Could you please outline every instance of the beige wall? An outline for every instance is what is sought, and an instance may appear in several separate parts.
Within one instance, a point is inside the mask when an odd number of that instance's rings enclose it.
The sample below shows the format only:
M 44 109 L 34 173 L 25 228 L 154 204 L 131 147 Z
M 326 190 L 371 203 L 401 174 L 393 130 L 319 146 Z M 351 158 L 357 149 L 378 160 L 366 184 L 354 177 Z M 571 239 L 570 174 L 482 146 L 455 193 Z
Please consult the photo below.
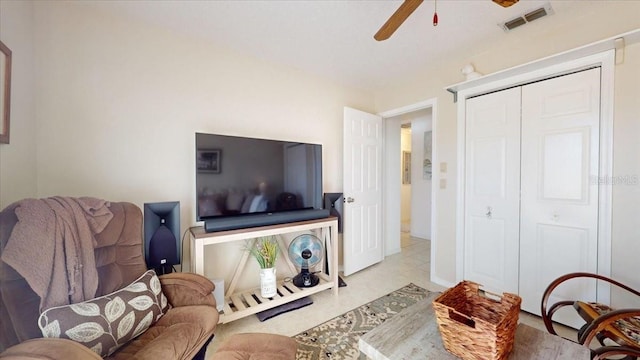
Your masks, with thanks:
M 180 200 L 183 230 L 195 224 L 195 131 L 304 141 L 324 144 L 324 191 L 339 191 L 342 187 L 341 150 L 342 142 L 342 112 L 345 105 L 371 111 L 373 106 L 371 94 L 349 89 L 286 67 L 267 63 L 151 26 L 106 14 L 98 13 L 82 3 L 38 2 L 35 8 L 36 24 L 38 134 L 38 195 L 90 195 L 108 199 L 130 201 L 142 206 L 144 202 Z
M 35 107 L 33 67 L 34 61 L 34 32 L 33 7 L 31 2 L 9 1 L 0 1 L 0 39 L 12 52 L 12 77 L 10 127 L 10 144 L 0 144 L 0 209 L 19 199 L 37 196 L 36 145 Z
M 130 201 L 141 207 L 145 202 L 180 201 L 182 231 L 195 224 L 195 131 L 302 141 L 323 144 L 324 171 L 324 191 L 339 192 L 342 188 L 342 118 L 344 105 L 373 112 L 373 94 L 345 87 L 291 68 L 265 62 L 152 26 L 93 10 L 86 2 L 2 2 L 2 36 L 16 52 L 16 87 L 23 87 L 23 95 L 17 88 L 13 111 L 12 145 L 0 146 L 2 153 L 2 206 L 12 200 L 30 196 L 44 197 L 53 195 L 92 196 L 118 201 Z M 35 86 L 29 85 L 35 76 Z
M 464 80 L 459 70 L 467 63 L 472 62 L 478 71 L 486 74 L 518 65 L 635 29 L 640 28 L 640 1 L 605 1 L 592 4 L 584 13 L 573 16 L 556 14 L 553 23 L 542 20 L 505 34 L 499 42 L 479 44 L 473 48 L 461 49 L 458 55 L 448 55 L 425 67 L 423 71 L 376 92 L 377 110 L 381 112 L 398 108 L 432 98 L 438 98 L 438 113 L 434 125 L 437 133 L 434 168 L 434 179 L 446 179 L 448 188 L 436 190 L 437 221 L 434 225 L 437 236 L 436 247 L 434 279 L 443 283 L 456 283 L 455 242 L 457 142 L 456 135 L 456 111 L 451 94 L 445 91 L 446 87 Z M 616 85 L 614 152 L 614 176 L 640 176 L 638 146 L 640 102 L 638 104 L 640 60 L 638 45 L 627 46 L 625 64 L 616 66 Z M 634 259 L 640 258 L 640 249 L 637 245 L 640 234 L 639 228 L 633 224 L 639 221 L 640 185 L 636 184 L 614 186 L 612 258 L 614 276 L 640 287 L 640 281 L 635 274 Z M 439 162 L 447 162 L 447 174 L 439 174 Z

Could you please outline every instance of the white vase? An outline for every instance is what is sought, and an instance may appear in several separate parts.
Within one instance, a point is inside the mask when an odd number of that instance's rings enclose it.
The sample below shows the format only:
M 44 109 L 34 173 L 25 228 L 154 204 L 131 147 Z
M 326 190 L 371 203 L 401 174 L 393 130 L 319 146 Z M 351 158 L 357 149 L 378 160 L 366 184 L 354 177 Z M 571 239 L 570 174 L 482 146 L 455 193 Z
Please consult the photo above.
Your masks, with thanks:
M 276 295 L 277 289 L 276 268 L 274 267 L 272 268 L 260 269 L 260 273 L 261 295 L 264 298 L 268 298 L 272 297 Z

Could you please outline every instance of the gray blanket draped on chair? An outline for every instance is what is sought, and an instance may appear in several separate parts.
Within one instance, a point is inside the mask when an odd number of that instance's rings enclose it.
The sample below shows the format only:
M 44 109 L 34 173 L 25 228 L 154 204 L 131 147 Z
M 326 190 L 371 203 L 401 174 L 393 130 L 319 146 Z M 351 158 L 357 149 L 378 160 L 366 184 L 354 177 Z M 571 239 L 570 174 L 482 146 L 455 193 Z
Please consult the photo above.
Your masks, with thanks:
M 93 298 L 97 289 L 98 281 L 94 255 L 95 235 L 101 232 L 113 217 L 107 201 L 93 198 L 53 197 L 44 199 L 23 199 L 15 211 L 18 221 L 13 230 L 2 255 L 2 260 L 22 275 L 33 290 L 41 298 L 40 311 L 56 306 L 79 302 Z

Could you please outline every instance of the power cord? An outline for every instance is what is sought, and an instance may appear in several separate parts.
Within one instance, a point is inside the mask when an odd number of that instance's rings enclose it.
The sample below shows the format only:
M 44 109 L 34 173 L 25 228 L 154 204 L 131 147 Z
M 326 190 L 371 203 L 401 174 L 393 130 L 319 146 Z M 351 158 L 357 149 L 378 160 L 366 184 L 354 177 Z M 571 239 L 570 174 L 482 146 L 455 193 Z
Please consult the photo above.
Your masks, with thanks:
M 183 273 L 184 271 L 184 247 L 185 241 L 184 241 L 187 234 L 188 233 L 193 229 L 197 227 L 198 226 L 192 226 L 185 230 L 182 236 L 181 242 L 181 246 L 180 263 L 182 268 L 181 269 Z M 174 270 L 175 272 L 175 267 Z

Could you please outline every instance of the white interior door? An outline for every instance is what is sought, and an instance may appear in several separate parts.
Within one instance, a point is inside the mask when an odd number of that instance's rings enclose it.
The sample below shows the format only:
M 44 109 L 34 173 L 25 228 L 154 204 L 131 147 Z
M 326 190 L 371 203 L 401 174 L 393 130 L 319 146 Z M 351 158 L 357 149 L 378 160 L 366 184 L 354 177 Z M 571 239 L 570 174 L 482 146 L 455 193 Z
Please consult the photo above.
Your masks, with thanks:
M 343 255 L 344 275 L 349 275 L 383 260 L 382 232 L 382 117 L 345 107 L 344 112 L 344 131 L 343 146 L 344 158 L 343 165 L 344 181 L 343 188 L 345 203 L 343 217 Z
M 464 279 L 473 281 L 483 285 L 485 289 L 498 293 L 507 292 L 518 294 L 519 220 L 520 155 L 520 88 L 513 88 L 469 99 L 466 103 L 465 190 Z
M 580 271 L 597 272 L 598 241 L 598 183 L 590 180 L 597 179 L 599 170 L 600 75 L 600 68 L 588 70 L 524 86 L 522 92 L 522 174 L 520 256 L 520 292 L 523 299 L 522 309 L 539 315 L 541 297 L 547 285 L 557 277 L 567 273 Z M 556 289 L 557 297 L 551 299 L 550 303 L 569 299 L 596 300 L 596 285 L 594 281 L 585 281 Z M 574 326 L 578 324 L 565 317 L 559 313 L 558 320 Z

